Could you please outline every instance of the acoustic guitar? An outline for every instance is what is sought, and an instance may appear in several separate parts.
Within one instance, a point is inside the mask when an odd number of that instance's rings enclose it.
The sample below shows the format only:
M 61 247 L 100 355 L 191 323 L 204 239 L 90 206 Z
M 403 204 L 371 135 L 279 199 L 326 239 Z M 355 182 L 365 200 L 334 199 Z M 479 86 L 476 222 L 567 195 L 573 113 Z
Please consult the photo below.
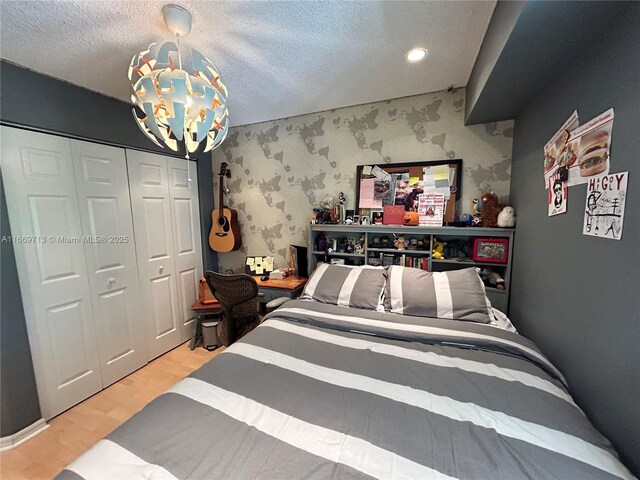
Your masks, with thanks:
M 224 204 L 223 196 L 224 190 L 224 180 L 225 176 L 229 178 L 231 173 L 226 162 L 222 162 L 219 174 L 219 197 L 218 208 L 214 209 L 212 213 L 212 228 L 209 235 L 209 242 L 210 246 L 214 251 L 221 252 L 229 252 L 237 250 L 242 246 L 240 230 L 238 224 L 237 210 L 227 208 Z

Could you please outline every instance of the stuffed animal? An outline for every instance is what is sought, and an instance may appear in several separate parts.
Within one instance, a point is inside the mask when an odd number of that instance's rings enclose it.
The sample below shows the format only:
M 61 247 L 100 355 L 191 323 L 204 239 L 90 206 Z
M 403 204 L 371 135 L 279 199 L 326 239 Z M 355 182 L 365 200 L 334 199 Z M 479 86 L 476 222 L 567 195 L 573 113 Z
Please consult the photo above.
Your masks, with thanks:
M 398 235 L 394 240 L 394 245 L 397 249 L 401 250 L 405 249 L 405 239 L 403 235 Z
M 497 197 L 492 190 L 482 195 L 482 206 L 480 214 L 481 219 L 483 227 L 496 227 L 498 215 L 502 208 L 498 201 Z
M 457 258 L 462 259 L 470 257 L 471 250 L 467 241 L 455 239 L 448 242 L 445 247 L 443 253 L 445 258 Z
M 432 258 L 437 259 L 444 259 L 444 249 L 446 245 L 446 242 L 441 242 L 434 239 L 434 248 L 432 254 Z
M 514 210 L 511 206 L 505 206 L 499 214 L 497 219 L 497 223 L 499 227 L 506 228 L 514 227 L 516 222 L 516 218 Z
M 480 272 L 480 276 L 483 281 L 487 286 L 503 290 L 505 289 L 505 283 L 504 278 L 490 267 L 484 267 Z

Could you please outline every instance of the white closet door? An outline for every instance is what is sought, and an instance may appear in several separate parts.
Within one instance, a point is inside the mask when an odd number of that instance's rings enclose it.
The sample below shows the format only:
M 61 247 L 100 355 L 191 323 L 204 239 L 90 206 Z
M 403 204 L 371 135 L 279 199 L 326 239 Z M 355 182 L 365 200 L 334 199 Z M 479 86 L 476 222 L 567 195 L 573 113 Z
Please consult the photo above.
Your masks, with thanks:
M 83 233 L 90 241 L 84 244 L 98 340 L 98 349 L 103 388 L 111 384 L 144 365 L 147 360 L 140 291 L 138 276 L 125 153 L 124 149 L 73 140 L 71 144 Z
M 14 246 L 42 413 L 45 419 L 49 419 L 100 390 L 102 386 L 96 344 L 96 336 L 86 264 L 69 139 L 6 127 L 2 127 L 2 168 L 12 232 L 13 236 L 23 236 L 28 243 L 15 243 Z
M 199 209 L 197 173 L 196 163 L 185 159 L 167 157 L 173 228 L 175 260 L 178 288 L 178 295 L 181 336 L 183 341 L 192 337 L 194 326 L 194 316 L 190 307 L 198 299 L 198 283 L 203 274 Z
M 171 208 L 166 157 L 140 151 L 126 150 L 136 244 L 136 248 L 143 308 L 145 318 L 148 358 L 153 359 L 181 343 L 180 321 L 178 311 L 178 304 Z

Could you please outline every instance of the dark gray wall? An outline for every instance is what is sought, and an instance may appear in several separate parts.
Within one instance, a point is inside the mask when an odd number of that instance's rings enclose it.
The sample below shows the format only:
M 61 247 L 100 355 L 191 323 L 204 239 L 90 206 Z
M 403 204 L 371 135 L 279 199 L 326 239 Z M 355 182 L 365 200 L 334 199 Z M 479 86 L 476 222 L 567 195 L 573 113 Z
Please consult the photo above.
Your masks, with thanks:
M 596 38 L 616 28 L 620 18 L 624 17 L 625 11 L 633 2 L 581 1 L 535 1 L 521 2 L 499 1 L 495 10 L 470 78 L 467 90 L 466 124 L 485 123 L 515 118 L 528 102 L 533 98 L 569 64 L 574 61 L 576 53 Z M 505 34 L 510 35 L 505 42 Z
M 2 60 L 0 64 L 0 123 L 119 146 L 168 154 L 173 152 L 158 147 L 146 138 L 134 124 L 130 105 L 71 84 L 29 70 Z M 11 435 L 40 418 L 37 396 L 33 389 L 35 385 L 18 282 L 12 244 L 1 244 L 2 256 L 2 310 L 0 320 L 1 325 L 2 357 L 1 369 L 2 387 L 0 394 L 2 413 L 1 436 Z M 211 226 L 211 211 L 213 207 L 212 174 L 212 163 L 210 154 L 192 154 L 197 161 L 204 269 L 217 270 L 217 256 L 208 246 L 208 236 Z M 15 361 L 11 358 L 5 359 L 5 355 L 13 357 L 16 352 L 27 352 L 27 361 Z M 3 195 L 3 236 L 5 225 L 5 208 Z M 7 306 L 5 310 L 5 291 L 8 295 Z M 9 268 L 12 261 L 15 268 Z
M 477 103 L 506 45 L 526 3 L 525 1 L 498 1 L 495 8 L 480 49 L 468 81 L 466 89 L 465 108 L 465 118 L 467 122 Z
M 521 333 L 536 342 L 542 350 L 566 376 L 575 399 L 599 430 L 611 439 L 624 461 L 636 474 L 640 473 L 640 279 L 640 105 L 640 3 L 628 6 L 613 30 L 582 45 L 557 73 L 554 80 L 543 85 L 539 95 L 517 115 L 515 126 L 511 187 L 511 198 L 518 217 L 516 233 L 510 314 L 514 323 Z M 546 191 L 543 187 L 542 148 L 554 132 L 576 108 L 583 123 L 611 107 L 615 109 L 611 154 L 612 172 L 629 171 L 628 196 L 622 241 L 609 240 L 582 235 L 586 185 L 569 187 L 567 213 L 549 218 L 547 214 Z
M 14 252 L 11 243 L 0 243 L 0 323 L 0 437 L 12 435 L 38 420 L 40 415 L 37 393 L 19 286 L 17 281 L 5 281 L 5 279 L 17 279 L 17 273 Z M 1 172 L 0 175 L 0 238 L 6 238 L 11 236 Z

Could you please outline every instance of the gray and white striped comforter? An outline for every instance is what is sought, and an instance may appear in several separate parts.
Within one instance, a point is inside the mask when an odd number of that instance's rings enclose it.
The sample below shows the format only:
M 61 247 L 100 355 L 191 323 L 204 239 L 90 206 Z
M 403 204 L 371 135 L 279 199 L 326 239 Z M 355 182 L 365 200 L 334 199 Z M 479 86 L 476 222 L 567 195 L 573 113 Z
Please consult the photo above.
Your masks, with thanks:
M 566 391 L 563 378 L 531 342 L 518 335 L 486 325 L 372 312 L 306 301 L 293 301 L 269 315 L 261 326 L 155 400 L 70 465 L 58 479 L 175 479 L 375 478 L 390 479 L 552 479 L 634 478 L 618 459 L 610 444 L 590 423 Z

